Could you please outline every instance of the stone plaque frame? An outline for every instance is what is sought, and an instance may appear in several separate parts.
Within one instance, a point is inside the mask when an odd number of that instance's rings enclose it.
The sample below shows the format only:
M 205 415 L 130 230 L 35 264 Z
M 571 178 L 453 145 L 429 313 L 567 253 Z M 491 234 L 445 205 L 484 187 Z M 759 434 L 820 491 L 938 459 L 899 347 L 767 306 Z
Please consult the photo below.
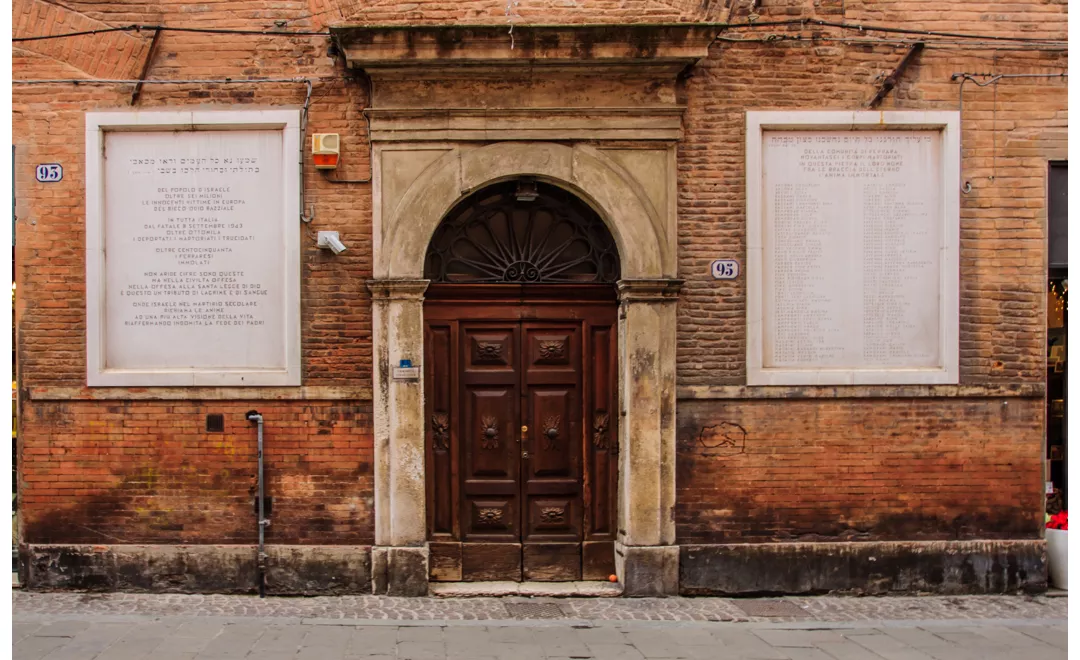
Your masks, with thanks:
M 301 384 L 300 315 L 299 193 L 300 187 L 300 111 L 295 109 L 268 110 L 130 111 L 87 112 L 86 117 L 86 239 L 87 339 L 87 383 L 89 387 L 124 386 L 296 386 Z M 106 132 L 221 131 L 282 130 L 281 167 L 284 196 L 279 220 L 282 224 L 284 239 L 279 252 L 266 257 L 281 260 L 284 292 L 283 344 L 284 368 L 266 369 L 109 369 L 106 354 L 105 281 L 105 184 L 104 149 Z
M 960 116 L 954 111 L 748 111 L 746 116 L 747 272 L 747 384 L 753 386 L 782 385 L 850 385 L 957 384 L 959 379 L 959 288 Z M 939 293 L 938 365 L 928 368 L 765 368 L 765 308 L 764 271 L 763 136 L 767 130 L 848 131 L 872 130 L 933 131 L 939 133 L 941 150 L 940 165 L 941 237 Z

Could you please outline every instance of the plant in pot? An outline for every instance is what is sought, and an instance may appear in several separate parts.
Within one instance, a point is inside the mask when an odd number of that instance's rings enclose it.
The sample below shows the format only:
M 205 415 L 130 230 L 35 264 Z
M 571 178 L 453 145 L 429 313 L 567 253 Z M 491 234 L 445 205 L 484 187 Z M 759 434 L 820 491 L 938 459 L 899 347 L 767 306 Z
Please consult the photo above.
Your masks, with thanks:
M 1068 518 L 1067 511 L 1063 511 L 1049 516 L 1046 525 L 1046 535 L 1050 582 L 1052 586 L 1061 589 L 1067 589 L 1068 537 Z

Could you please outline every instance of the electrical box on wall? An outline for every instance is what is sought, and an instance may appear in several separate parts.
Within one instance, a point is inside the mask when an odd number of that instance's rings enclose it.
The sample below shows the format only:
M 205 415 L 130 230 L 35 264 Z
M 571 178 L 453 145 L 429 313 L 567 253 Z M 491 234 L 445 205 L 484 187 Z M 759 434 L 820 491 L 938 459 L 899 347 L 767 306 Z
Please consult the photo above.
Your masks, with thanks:
M 314 164 L 317 169 L 334 169 L 337 167 L 340 155 L 340 138 L 339 134 L 319 134 L 317 133 L 312 135 L 312 151 Z

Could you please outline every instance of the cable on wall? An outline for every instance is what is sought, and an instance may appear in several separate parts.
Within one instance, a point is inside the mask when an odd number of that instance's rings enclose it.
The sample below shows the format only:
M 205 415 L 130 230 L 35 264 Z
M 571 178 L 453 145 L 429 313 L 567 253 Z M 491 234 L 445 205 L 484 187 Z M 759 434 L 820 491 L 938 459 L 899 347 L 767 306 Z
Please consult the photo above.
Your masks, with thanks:
M 825 21 L 820 19 L 804 18 L 790 20 L 738 23 L 715 23 L 705 22 L 670 25 L 706 27 L 716 28 L 720 31 L 790 26 L 808 26 L 829 27 L 862 33 L 877 32 L 928 37 L 945 37 L 1000 42 L 1035 43 L 1066 45 L 1068 41 L 998 35 L 933 31 L 882 25 Z M 262 30 L 229 28 L 205 28 L 133 24 L 127 26 L 58 34 L 12 38 L 13 43 L 65 38 L 120 31 L 131 31 L 154 30 L 208 34 L 293 37 L 304 36 L 333 36 L 328 30 L 318 31 L 287 31 L 279 28 Z M 458 26 L 478 28 L 499 26 L 477 24 Z M 529 29 L 530 25 L 521 25 L 520 29 Z M 657 28 L 668 24 L 656 24 Z
M 886 45 L 898 47 L 909 47 L 918 43 L 928 47 L 944 48 L 953 47 L 976 48 L 992 48 L 999 51 L 1067 52 L 1067 44 L 1059 42 L 1036 42 L 1009 44 L 997 42 L 956 40 L 952 39 L 916 39 L 873 37 L 864 37 L 860 38 L 776 33 L 770 33 L 763 37 L 751 37 L 737 38 L 718 35 L 713 41 L 734 44 L 778 44 L 786 42 L 799 42 L 808 44 L 819 43 L 837 43 L 859 45 Z
M 1048 73 L 1028 73 L 1006 74 L 984 73 L 953 73 L 950 79 L 954 82 L 960 79 L 958 110 L 961 117 L 961 126 L 963 120 L 963 89 L 966 82 L 971 82 L 980 87 L 985 87 L 992 84 L 996 86 L 999 81 L 1003 79 L 1030 78 L 1059 78 L 1063 79 L 1068 77 L 1068 72 Z M 989 178 L 992 183 L 996 175 L 996 113 L 995 118 L 993 158 L 993 175 Z M 962 193 L 969 194 L 972 189 L 971 181 L 964 181 L 961 187 Z M 963 153 L 963 131 L 961 127 L 960 144 L 961 153 Z M 962 171 L 963 162 L 961 158 L 961 180 L 963 180 Z
M 329 31 L 286 31 L 279 29 L 263 30 L 220 28 L 204 28 L 178 27 L 155 25 L 133 25 L 48 35 L 12 38 L 12 43 L 28 42 L 67 38 L 122 31 L 126 32 L 157 31 L 165 31 L 210 34 L 220 34 L 258 36 L 284 36 L 288 37 L 297 36 L 331 36 Z

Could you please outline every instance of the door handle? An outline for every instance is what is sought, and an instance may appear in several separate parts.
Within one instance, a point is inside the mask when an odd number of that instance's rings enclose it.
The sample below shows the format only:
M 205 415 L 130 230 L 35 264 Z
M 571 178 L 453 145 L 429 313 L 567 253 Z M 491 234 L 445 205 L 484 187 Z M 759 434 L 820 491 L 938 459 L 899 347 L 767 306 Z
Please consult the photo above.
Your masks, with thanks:
M 519 438 L 519 442 L 524 441 L 526 437 L 526 435 L 528 431 L 528 426 L 526 425 L 522 425 L 521 428 L 521 434 Z

